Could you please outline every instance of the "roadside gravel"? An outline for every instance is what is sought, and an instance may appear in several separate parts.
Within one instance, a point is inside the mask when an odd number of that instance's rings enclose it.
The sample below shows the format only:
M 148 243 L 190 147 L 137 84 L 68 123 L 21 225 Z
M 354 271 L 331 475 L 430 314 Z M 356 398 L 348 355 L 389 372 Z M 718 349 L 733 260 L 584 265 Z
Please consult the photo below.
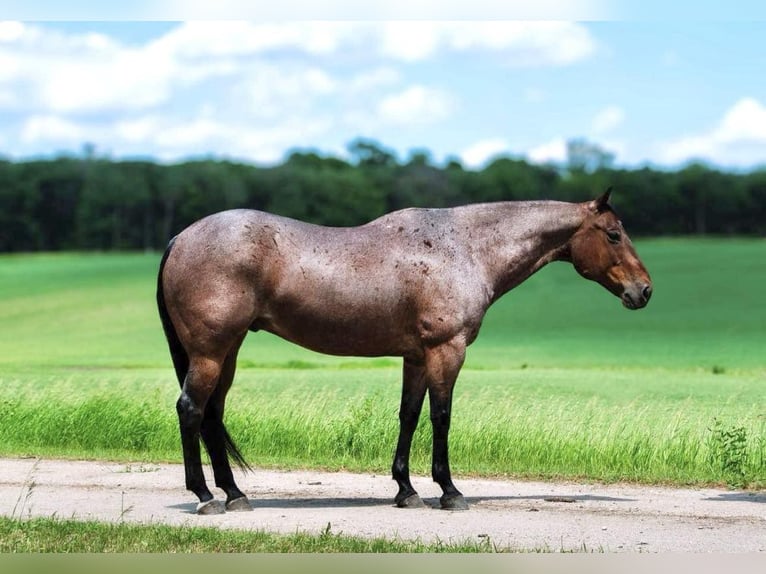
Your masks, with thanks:
M 707 488 L 670 488 L 615 484 L 611 485 L 455 478 L 471 509 L 462 513 L 438 509 L 439 488 L 427 477 L 415 477 L 412 482 L 425 501 L 426 509 L 399 509 L 394 506 L 395 483 L 387 476 L 339 472 L 258 470 L 238 477 L 239 486 L 250 498 L 253 511 L 210 516 L 194 515 L 196 499 L 183 488 L 183 466 L 175 465 L 135 464 L 37 459 L 0 459 L 0 514 L 22 518 L 48 516 L 67 518 L 265 530 L 284 533 L 329 531 L 353 536 L 450 542 L 486 541 L 500 548 L 520 550 L 666 553 L 670 552 L 719 553 L 766 552 L 766 493 Z M 211 468 L 204 468 L 210 478 Z

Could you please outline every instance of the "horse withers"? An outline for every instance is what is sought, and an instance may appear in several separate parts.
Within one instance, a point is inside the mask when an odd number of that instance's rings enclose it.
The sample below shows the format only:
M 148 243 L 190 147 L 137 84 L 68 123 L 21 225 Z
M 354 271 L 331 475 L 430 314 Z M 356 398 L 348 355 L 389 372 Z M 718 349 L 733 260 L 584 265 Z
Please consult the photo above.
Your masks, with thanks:
M 213 214 L 194 223 L 172 239 L 161 261 L 158 278 L 157 303 L 181 391 L 177 404 L 187 489 L 197 495 L 199 514 L 251 509 L 249 501 L 235 483 L 228 457 L 247 470 L 248 466 L 223 425 L 225 399 L 234 377 L 238 351 L 248 331 L 264 330 L 319 353 L 350 356 L 398 356 L 403 358 L 403 384 L 399 416 L 400 430 L 391 473 L 399 488 L 394 500 L 398 507 L 418 507 L 423 505 L 409 478 L 410 446 L 427 392 L 433 429 L 432 476 L 442 489 L 441 507 L 456 510 L 468 507 L 452 480 L 447 456 L 453 387 L 464 361 L 466 349 L 476 338 L 486 311 L 492 303 L 551 261 L 569 261 L 583 277 L 600 283 L 630 309 L 644 308 L 652 293 L 651 279 L 610 204 L 610 191 L 590 202 L 525 201 L 476 204 L 444 209 L 411 208 L 393 212 L 358 227 L 335 228 L 320 226 L 254 210 L 231 210 Z M 226 503 L 216 500 L 206 484 L 201 464 L 200 437 L 208 450 L 216 485 L 226 493 Z

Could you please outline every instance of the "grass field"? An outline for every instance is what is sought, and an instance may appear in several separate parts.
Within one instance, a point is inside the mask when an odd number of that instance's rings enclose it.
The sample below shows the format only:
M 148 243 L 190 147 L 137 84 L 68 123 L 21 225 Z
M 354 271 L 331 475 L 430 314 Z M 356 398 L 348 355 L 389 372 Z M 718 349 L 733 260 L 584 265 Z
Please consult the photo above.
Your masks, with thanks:
M 655 294 L 646 310 L 630 312 L 599 286 L 582 280 L 568 264 L 551 264 L 492 307 L 477 342 L 472 346 L 456 389 L 450 457 L 455 474 L 561 477 L 685 484 L 714 483 L 759 486 L 766 483 L 766 311 L 762 300 L 766 274 L 766 240 L 655 239 L 636 242 L 638 250 L 653 277 Z M 152 461 L 181 460 L 174 405 L 178 392 L 153 300 L 159 254 L 67 254 L 0 256 L 0 440 L 0 454 L 29 454 Z M 270 466 L 344 468 L 388 473 L 396 437 L 400 368 L 398 360 L 341 358 L 317 355 L 262 333 L 250 335 L 240 355 L 240 369 L 228 403 L 227 424 L 251 463 Z M 413 449 L 413 472 L 428 474 L 430 430 L 425 411 Z
M 161 525 L 135 525 L 124 523 L 113 524 L 44 518 L 25 520 L 0 517 L 0 553 L 46 553 L 55 552 L 78 553 L 155 553 L 159 552 L 204 553 L 444 553 L 512 552 L 518 549 L 497 548 L 491 542 L 435 543 L 377 538 L 369 539 L 347 536 L 326 531 L 319 535 L 297 533 L 288 535 L 257 531 L 222 530 L 217 528 L 189 527 L 176 527 Z M 534 549 L 538 551 L 549 551 L 552 549 Z

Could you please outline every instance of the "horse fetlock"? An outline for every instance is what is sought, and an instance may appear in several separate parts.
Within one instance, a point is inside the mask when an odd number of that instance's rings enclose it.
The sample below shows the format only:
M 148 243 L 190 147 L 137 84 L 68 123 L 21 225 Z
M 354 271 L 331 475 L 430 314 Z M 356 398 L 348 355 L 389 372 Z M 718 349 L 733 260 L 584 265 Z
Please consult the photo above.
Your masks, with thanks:
M 432 466 L 432 477 L 433 481 L 440 485 L 445 492 L 449 492 L 454 487 L 452 483 L 451 472 L 448 463 L 436 462 Z
M 401 483 L 409 483 L 409 466 L 408 462 L 400 458 L 396 458 L 394 462 L 391 469 L 393 479 Z

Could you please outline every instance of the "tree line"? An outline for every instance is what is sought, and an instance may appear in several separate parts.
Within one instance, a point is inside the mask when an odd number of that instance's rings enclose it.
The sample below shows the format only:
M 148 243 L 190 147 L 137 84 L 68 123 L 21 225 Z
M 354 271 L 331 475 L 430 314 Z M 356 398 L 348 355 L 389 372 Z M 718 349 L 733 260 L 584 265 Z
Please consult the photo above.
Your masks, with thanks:
M 521 159 L 499 156 L 480 170 L 465 169 L 457 159 L 437 167 L 426 151 L 415 151 L 404 161 L 375 141 L 359 139 L 348 144 L 349 160 L 296 150 L 278 165 L 266 167 L 231 161 L 203 159 L 167 165 L 152 161 L 117 161 L 97 157 L 91 150 L 81 156 L 61 156 L 50 160 L 0 161 L 0 252 L 75 250 L 161 250 L 172 236 L 203 215 L 230 208 L 253 208 L 326 225 L 340 226 L 361 224 L 386 212 L 410 206 L 446 207 L 469 203 L 508 200 L 549 199 L 585 202 L 612 185 L 614 192 L 612 202 L 632 235 L 733 234 L 766 236 L 766 169 L 743 173 L 726 172 L 696 162 L 674 172 L 649 168 L 617 169 L 608 162 L 595 165 L 572 157 L 566 166 L 531 164 Z

